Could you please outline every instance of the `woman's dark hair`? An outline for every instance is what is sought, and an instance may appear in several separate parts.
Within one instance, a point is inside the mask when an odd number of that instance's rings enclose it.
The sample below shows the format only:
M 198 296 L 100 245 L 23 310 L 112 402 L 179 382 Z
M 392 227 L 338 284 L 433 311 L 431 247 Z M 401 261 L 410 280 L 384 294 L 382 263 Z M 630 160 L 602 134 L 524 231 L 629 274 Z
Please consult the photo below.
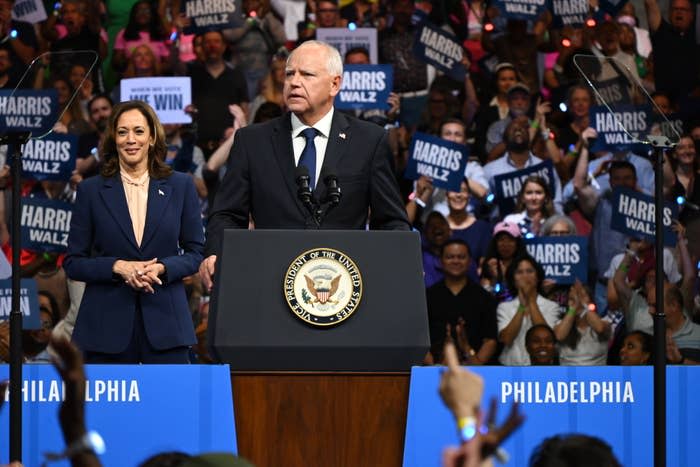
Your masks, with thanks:
M 61 316 L 57 299 L 55 298 L 53 294 L 45 290 L 39 290 L 37 295 L 43 296 L 49 300 L 51 308 L 49 311 L 54 327 L 61 319 Z
M 531 456 L 529 462 L 529 467 L 622 467 L 615 457 L 610 445 L 598 438 L 580 434 L 570 434 L 568 435 L 556 435 L 546 439 L 536 447 Z
M 172 168 L 164 162 L 167 151 L 167 146 L 165 142 L 165 133 L 154 110 L 145 102 L 137 100 L 131 100 L 114 105 L 100 150 L 104 163 L 101 170 L 101 175 L 107 178 L 115 176 L 119 171 L 119 159 L 116 144 L 116 127 L 120 116 L 124 113 L 131 110 L 138 110 L 145 118 L 154 141 L 153 145 L 149 145 L 148 156 L 148 170 L 151 177 L 156 179 L 168 177 L 172 172 Z
M 527 184 L 532 183 L 539 185 L 544 190 L 545 198 L 542 210 L 543 218 L 547 218 L 555 213 L 550 187 L 550 186 L 546 179 L 538 175 L 530 175 L 523 181 L 520 192 L 519 192 L 514 212 L 520 212 L 525 210 L 524 195 Z
M 498 260 L 503 259 L 498 252 L 497 245 L 497 239 L 502 235 L 506 235 L 511 236 L 505 232 L 500 232 L 492 237 L 487 248 L 484 257 L 483 264 L 486 265 L 489 259 L 494 258 Z M 516 250 L 512 258 L 517 258 L 527 253 L 523 239 L 520 237 L 513 238 L 516 242 Z M 499 282 L 503 282 L 504 277 L 491 277 L 490 268 L 486 267 L 482 267 L 482 278 L 492 280 L 496 280 Z M 499 273 L 500 275 L 500 268 Z
M 653 336 L 649 334 L 642 331 L 637 330 L 628 333 L 625 337 L 626 338 L 630 336 L 638 336 L 641 343 L 642 352 L 646 352 L 649 356 L 649 360 L 645 363 L 648 364 L 653 361 L 654 351 L 654 345 Z
M 551 336 L 555 347 L 555 352 L 553 356 L 552 364 L 559 366 L 559 356 L 556 350 L 556 346 L 557 340 L 556 336 L 553 330 L 549 325 L 545 324 L 535 324 L 526 332 L 525 339 L 525 347 L 528 354 L 529 354 L 529 344 L 533 337 L 534 333 L 538 330 L 543 329 L 547 331 Z
M 517 291 L 514 276 L 519 264 L 525 261 L 529 262 L 535 270 L 537 277 L 537 289 L 539 294 L 541 289 L 541 285 L 544 278 L 544 271 L 542 267 L 533 257 L 526 253 L 526 254 L 516 257 L 511 263 L 506 272 L 506 281 L 510 290 L 515 294 Z
M 136 13 L 137 9 L 141 4 L 145 4 L 149 6 L 151 13 L 151 18 L 148 27 L 151 41 L 161 41 L 166 39 L 166 34 L 160 17 L 157 10 L 157 2 L 151 2 L 147 0 L 140 0 L 135 3 L 130 10 L 128 22 L 124 30 L 124 38 L 128 40 L 138 40 L 140 37 L 139 33 L 140 31 L 139 26 L 136 22 Z

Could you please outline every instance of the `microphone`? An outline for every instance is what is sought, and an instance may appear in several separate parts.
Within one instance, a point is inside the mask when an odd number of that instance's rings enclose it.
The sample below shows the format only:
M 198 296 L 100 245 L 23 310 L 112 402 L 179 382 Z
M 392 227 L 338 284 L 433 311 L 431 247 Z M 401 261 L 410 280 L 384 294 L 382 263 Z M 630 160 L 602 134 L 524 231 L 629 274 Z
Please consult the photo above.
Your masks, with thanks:
M 295 180 L 298 187 L 297 195 L 303 204 L 313 212 L 312 193 L 310 186 L 310 180 L 309 171 L 306 166 L 301 165 L 296 168 L 295 175 Z
M 338 183 L 338 179 L 337 175 L 333 172 L 329 172 L 324 178 L 324 182 L 327 189 L 326 202 L 329 202 L 331 207 L 334 207 L 338 205 L 342 197 L 342 193 Z

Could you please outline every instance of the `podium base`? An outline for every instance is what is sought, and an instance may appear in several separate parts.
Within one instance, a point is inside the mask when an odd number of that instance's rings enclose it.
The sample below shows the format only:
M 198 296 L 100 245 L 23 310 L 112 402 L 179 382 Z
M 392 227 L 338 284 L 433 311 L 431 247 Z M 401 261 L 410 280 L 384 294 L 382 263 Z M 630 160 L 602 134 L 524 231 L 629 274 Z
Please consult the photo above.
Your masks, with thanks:
M 233 372 L 231 377 L 236 421 L 238 453 L 260 467 L 303 467 L 334 467 L 367 465 L 397 467 L 402 465 L 410 373 L 249 372 Z

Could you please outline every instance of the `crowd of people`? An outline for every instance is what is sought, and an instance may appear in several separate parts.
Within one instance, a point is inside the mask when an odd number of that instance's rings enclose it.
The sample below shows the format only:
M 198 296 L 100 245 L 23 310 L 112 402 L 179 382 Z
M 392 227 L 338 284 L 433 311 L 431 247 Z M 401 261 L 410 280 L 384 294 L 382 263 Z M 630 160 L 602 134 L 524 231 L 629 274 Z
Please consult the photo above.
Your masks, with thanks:
M 206 226 L 217 191 L 239 195 L 236 175 L 223 176 L 242 159 L 228 163 L 229 156 L 256 142 L 252 129 L 247 140 L 235 136 L 242 128 L 274 119 L 291 109 L 284 93 L 289 53 L 304 42 L 315 38 L 319 27 L 376 27 L 379 63 L 393 65 L 394 81 L 386 110 L 349 111 L 350 115 L 385 128 L 395 175 L 410 226 L 421 233 L 431 347 L 426 363 L 441 363 L 445 337 L 453 338 L 462 364 L 547 365 L 650 364 L 657 274 L 663 274 L 669 363 L 700 363 L 700 302 L 697 279 L 700 256 L 700 164 L 697 152 L 700 135 L 700 41 L 695 30 L 695 6 L 688 0 L 627 2 L 614 14 L 603 12 L 596 1 L 590 0 L 590 21 L 579 27 L 558 27 L 547 9 L 534 22 L 508 18 L 493 5 L 479 1 L 336 0 L 242 0 L 244 20 L 240 27 L 185 35 L 191 19 L 181 12 L 181 0 L 92 1 L 70 0 L 47 4 L 48 19 L 33 25 L 11 19 L 13 0 L 0 0 L 0 88 L 56 88 L 62 116 L 53 131 L 78 136 L 78 159 L 70 181 L 12 180 L 7 165 L 0 172 L 0 243 L 11 260 L 8 224 L 11 184 L 21 183 L 23 196 L 74 202 L 80 185 L 105 170 L 104 145 L 114 144 L 115 128 L 110 127 L 113 106 L 120 101 L 120 79 L 133 77 L 190 76 L 192 85 L 191 125 L 165 125 L 158 157 L 173 171 L 188 174 L 197 198 L 197 221 Z M 664 271 L 655 271 L 655 248 L 646 238 L 631 238 L 611 228 L 612 189 L 622 187 L 654 195 L 654 177 L 649 155 L 621 149 L 592 150 L 596 136 L 589 109 L 600 102 L 573 62 L 576 54 L 614 58 L 636 76 L 653 99 L 657 112 L 682 121 L 679 143 L 664 158 L 664 193 L 668 201 L 685 200 L 675 224 L 677 247 L 663 249 Z M 35 279 L 44 298 L 41 319 L 43 330 L 70 336 L 85 285 L 65 274 L 63 254 L 26 250 L 22 252 L 22 276 Z M 424 176 L 412 181 L 403 177 L 415 132 L 427 133 L 468 148 L 469 159 L 459 191 L 446 191 Z M 589 237 L 588 277 L 569 286 L 549 280 L 537 260 L 526 253 L 528 238 L 570 236 Z M 430 21 L 461 41 L 466 76 L 462 83 L 423 62 L 412 50 L 417 21 Z M 197 361 L 208 361 L 205 344 L 209 286 L 189 268 L 183 280 L 196 335 Z M 552 161 L 551 179 L 534 174 L 524 180 L 512 212 L 502 212 L 493 201 L 496 177 L 545 162 Z M 25 359 L 42 362 L 49 332 L 38 331 L 25 335 Z M 100 56 L 94 69 L 84 55 L 51 54 L 33 66 L 34 75 L 19 82 L 27 66 L 43 52 L 68 52 L 93 49 Z M 342 57 L 346 64 L 370 63 L 370 51 L 356 46 Z M 238 221 L 264 227 L 275 214 L 262 212 Z M 7 358 L 7 325 L 0 323 L 0 358 Z M 138 285 L 141 281 L 111 270 Z

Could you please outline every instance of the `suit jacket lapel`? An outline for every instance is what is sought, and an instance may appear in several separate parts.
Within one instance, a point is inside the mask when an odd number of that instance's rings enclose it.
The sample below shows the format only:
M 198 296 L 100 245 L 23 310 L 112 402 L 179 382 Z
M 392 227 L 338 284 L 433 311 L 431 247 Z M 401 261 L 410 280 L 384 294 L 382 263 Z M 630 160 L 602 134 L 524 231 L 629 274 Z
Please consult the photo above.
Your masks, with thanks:
M 107 210 L 112 216 L 126 238 L 130 241 L 134 248 L 138 249 L 128 208 L 123 188 L 120 181 L 115 176 L 105 180 L 100 192 L 102 198 Z
M 170 200 L 171 196 L 172 188 L 167 179 L 151 179 L 149 183 L 149 189 L 147 205 L 146 220 L 140 249 L 144 250 L 149 241 L 153 236 L 155 232 L 161 223 L 161 219 Z
M 351 135 L 349 131 L 349 122 L 346 116 L 335 108 L 334 112 L 323 163 L 320 174 L 319 180 L 317 183 L 315 194 L 318 200 L 323 200 L 326 195 L 326 186 L 324 180 L 329 173 L 334 173 L 337 177 L 338 173 L 338 165 L 340 160 L 347 150 Z
M 296 171 L 291 133 L 291 114 L 287 112 L 287 115 L 279 119 L 274 128 L 273 141 L 273 147 L 276 161 L 290 193 L 291 199 L 295 200 L 295 202 L 302 215 L 306 214 L 305 209 L 297 196 L 297 186 L 295 178 L 295 171 Z

